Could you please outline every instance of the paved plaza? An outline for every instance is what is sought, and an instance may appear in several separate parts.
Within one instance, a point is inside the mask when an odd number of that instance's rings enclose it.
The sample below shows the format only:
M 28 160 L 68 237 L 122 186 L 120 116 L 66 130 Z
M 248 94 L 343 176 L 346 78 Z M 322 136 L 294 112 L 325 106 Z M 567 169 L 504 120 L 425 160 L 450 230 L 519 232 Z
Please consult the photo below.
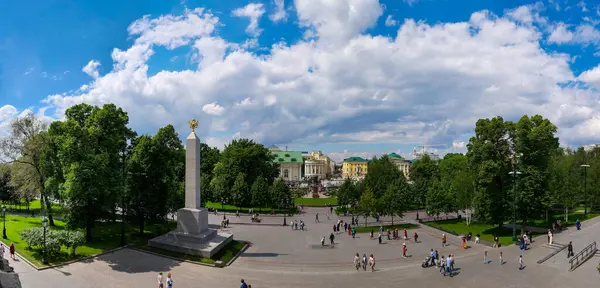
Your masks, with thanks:
M 334 248 L 320 246 L 320 237 L 329 235 L 337 218 L 326 219 L 324 209 L 310 209 L 307 213 L 290 219 L 303 219 L 307 225 L 305 231 L 294 231 L 289 227 L 232 224 L 228 230 L 234 233 L 235 239 L 249 241 L 253 245 L 228 268 L 214 268 L 177 261 L 129 249 L 125 249 L 89 260 L 68 265 L 60 268 L 36 271 L 22 262 L 11 262 L 19 274 L 24 287 L 120 287 L 134 288 L 141 287 L 155 287 L 157 272 L 173 273 L 174 287 L 239 287 L 239 279 L 243 278 L 254 287 L 371 287 L 368 285 L 409 285 L 415 287 L 594 287 L 600 278 L 595 269 L 599 258 L 594 258 L 573 272 L 568 272 L 566 250 L 540 265 L 535 262 L 553 251 L 543 246 L 545 238 L 538 238 L 527 252 L 512 246 L 497 249 L 474 244 L 467 250 L 460 248 L 460 240 L 454 236 L 448 235 L 449 245 L 441 248 L 441 232 L 427 227 L 417 228 L 420 244 L 402 240 L 385 240 L 381 245 L 367 234 L 357 234 L 356 240 L 344 233 L 336 235 Z M 594 219 L 585 223 L 582 231 L 569 231 L 556 235 L 555 242 L 566 243 L 570 240 L 575 244 L 575 253 L 600 235 L 600 219 Z M 441 276 L 436 268 L 421 268 L 420 264 L 431 248 L 438 249 L 441 255 L 455 254 L 457 273 L 453 278 Z M 357 253 L 374 254 L 377 263 L 375 272 L 356 271 L 352 266 L 353 255 Z M 521 253 L 524 257 L 526 269 L 518 271 L 518 257 Z M 407 243 L 409 258 L 403 258 L 401 252 L 402 242 Z M 487 249 L 491 264 L 483 265 L 483 253 Z M 223 215 L 210 215 L 210 223 L 218 223 Z M 506 264 L 500 265 L 498 259 L 498 251 L 503 251 Z M 321 224 L 314 223 L 314 213 L 320 212 Z M 272 217 L 272 221 L 284 221 L 278 217 Z M 231 214 L 231 222 L 237 221 Z

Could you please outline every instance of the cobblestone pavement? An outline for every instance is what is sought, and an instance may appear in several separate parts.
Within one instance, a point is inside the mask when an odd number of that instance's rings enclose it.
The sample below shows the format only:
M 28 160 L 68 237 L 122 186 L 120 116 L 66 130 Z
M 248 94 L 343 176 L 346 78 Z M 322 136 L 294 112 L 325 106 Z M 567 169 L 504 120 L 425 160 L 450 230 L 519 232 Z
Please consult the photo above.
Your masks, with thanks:
M 319 238 L 330 234 L 332 225 L 337 219 L 325 220 L 321 223 L 314 223 L 314 215 L 306 214 L 303 219 L 307 224 L 307 231 L 294 231 L 289 227 L 242 225 L 233 225 L 227 229 L 233 232 L 236 239 L 250 241 L 252 245 L 232 266 L 221 269 L 181 262 L 129 249 L 125 249 L 89 260 L 54 269 L 35 271 L 24 263 L 11 261 L 19 274 L 24 287 L 125 287 L 129 288 L 154 287 L 158 272 L 171 272 L 174 277 L 175 287 L 239 287 L 239 279 L 243 278 L 254 287 L 366 287 L 374 285 L 409 285 L 413 287 L 501 287 L 586 287 L 597 287 L 598 273 L 594 271 L 596 263 L 586 263 L 574 272 L 568 272 L 568 268 L 559 263 L 555 265 L 539 265 L 535 262 L 552 251 L 543 247 L 543 238 L 534 242 L 530 250 L 524 252 L 513 246 L 494 249 L 480 245 L 474 245 L 466 250 L 459 247 L 460 241 L 449 235 L 449 245 L 442 248 L 440 238 L 441 232 L 431 228 L 418 228 L 420 244 L 409 241 L 386 241 L 380 245 L 366 234 L 358 234 L 359 238 L 354 239 L 346 234 L 337 234 L 334 248 L 321 248 Z M 439 249 L 441 254 L 455 253 L 457 273 L 453 278 L 440 276 L 436 268 L 421 268 L 420 264 L 430 248 Z M 358 252 L 368 254 L 373 253 L 377 261 L 377 271 L 373 273 L 354 270 L 352 266 L 353 255 Z M 584 223 L 584 228 L 579 235 L 564 233 L 556 236 L 556 241 L 562 243 L 572 238 L 582 239 L 600 234 L 600 221 L 595 219 Z M 401 244 L 407 242 L 409 258 L 401 257 Z M 523 271 L 518 269 L 518 258 L 522 253 L 526 267 Z M 483 265 L 483 253 L 487 249 L 491 264 Z M 498 259 L 498 251 L 503 251 L 506 264 L 500 265 Z M 221 220 L 217 217 L 211 217 L 211 224 Z

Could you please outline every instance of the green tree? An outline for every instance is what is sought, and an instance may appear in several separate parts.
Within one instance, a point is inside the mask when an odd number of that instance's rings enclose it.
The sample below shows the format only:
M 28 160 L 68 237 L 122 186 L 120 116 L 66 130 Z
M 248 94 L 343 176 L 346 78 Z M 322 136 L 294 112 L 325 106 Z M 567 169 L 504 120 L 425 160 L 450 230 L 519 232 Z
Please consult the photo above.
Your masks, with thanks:
M 8 201 L 13 198 L 16 192 L 16 188 L 11 181 L 11 171 L 10 167 L 6 165 L 2 165 L 1 167 L 0 165 L 0 200 L 4 202 Z
M 384 194 L 379 200 L 380 211 L 385 215 L 391 216 L 392 222 L 392 226 L 394 223 L 394 216 L 403 217 L 404 213 L 408 210 L 408 196 L 410 187 L 408 185 L 404 177 L 401 177 L 393 183 L 389 185 Z
M 293 202 L 291 190 L 289 188 L 282 179 L 278 179 L 273 182 L 271 189 L 271 193 L 274 205 L 279 208 L 287 208 L 291 206 Z
M 53 219 L 52 206 L 51 204 L 53 195 L 47 195 L 45 188 L 45 184 L 47 175 L 44 175 L 42 155 L 50 140 L 46 131 L 48 125 L 42 121 L 33 113 L 29 113 L 18 118 L 10 123 L 10 134 L 2 139 L 0 145 L 0 150 L 2 154 L 2 159 L 9 163 L 19 163 L 24 165 L 28 165 L 31 169 L 27 169 L 28 174 L 22 174 L 25 178 L 22 182 L 26 181 L 31 182 L 26 186 L 31 187 L 35 187 L 34 191 L 39 191 L 41 202 L 46 207 L 42 207 L 45 211 L 49 220 L 49 226 L 55 226 Z
M 475 136 L 471 137 L 467 146 L 468 150 L 467 155 L 469 162 L 469 166 L 476 176 L 475 184 L 476 188 L 473 206 L 478 220 L 484 222 L 502 225 L 508 214 L 510 201 L 507 196 L 507 190 L 510 186 L 510 181 L 508 173 L 510 170 L 511 142 L 509 137 L 509 133 L 513 128 L 512 122 L 505 122 L 502 117 L 496 117 L 491 119 L 481 119 L 477 121 L 475 129 Z
M 249 194 L 248 186 L 247 185 L 245 181 L 245 177 L 243 173 L 238 173 L 231 190 L 232 198 L 232 204 L 237 207 L 243 207 L 244 203 L 248 203 L 247 199 L 250 198 L 248 194 Z
M 365 218 L 365 227 L 367 224 L 367 219 L 369 216 L 373 216 L 377 211 L 376 211 L 378 203 L 377 204 L 377 199 L 374 194 L 371 190 L 371 189 L 367 187 L 365 193 L 361 194 L 359 206 L 360 212 Z
M 371 189 L 374 194 L 375 198 L 380 198 L 386 191 L 388 186 L 393 183 L 399 178 L 403 176 L 397 167 L 390 159 L 387 155 L 385 155 L 377 159 L 375 157 L 368 163 L 368 172 L 364 180 L 364 184 Z
M 251 191 L 252 198 L 251 203 L 253 207 L 268 207 L 271 198 L 269 194 L 269 186 L 265 180 L 262 176 L 257 178 L 255 182 L 252 184 Z
M 212 148 L 205 143 L 201 143 L 201 174 L 210 176 L 212 178 L 214 167 L 218 162 L 220 158 L 220 151 L 214 147 Z
M 475 194 L 474 179 L 472 171 L 459 171 L 454 177 L 451 184 L 450 188 L 451 192 L 451 196 L 456 198 L 453 202 L 453 207 L 457 210 L 466 212 L 466 224 L 470 225 L 472 217 L 473 205 Z
M 450 212 L 450 206 L 448 196 L 448 192 L 443 185 L 440 180 L 434 180 L 429 188 L 426 201 L 426 208 L 428 214 L 438 216 L 442 213 L 446 213 Z
M 98 219 L 108 218 L 116 209 L 118 201 L 123 195 L 123 158 L 122 153 L 126 150 L 128 141 L 134 137 L 135 133 L 127 127 L 129 119 L 126 112 L 112 104 L 106 104 L 101 108 L 83 104 L 79 104 L 67 109 L 65 121 L 56 121 L 51 124 L 49 134 L 55 142 L 60 158 L 59 162 L 64 175 L 64 188 L 69 208 L 67 218 L 70 227 L 86 227 L 86 241 L 90 241 L 92 237 L 92 228 Z
M 248 139 L 241 139 L 239 140 L 233 140 L 230 144 L 226 146 L 222 153 L 219 162 L 214 166 L 212 183 L 219 184 L 216 186 L 212 185 L 215 195 L 220 199 L 232 200 L 231 189 L 239 172 L 244 174 L 246 183 L 254 183 L 258 177 L 263 177 L 269 183 L 273 183 L 274 178 L 279 174 L 279 165 L 273 161 L 274 157 L 267 148 Z M 250 205 L 251 198 L 246 196 L 244 206 Z
M 465 186 L 466 182 L 464 180 L 465 176 L 469 182 L 473 179 L 470 176 L 473 172 L 469 170 L 467 159 L 465 155 L 463 154 L 450 153 L 445 155 L 438 165 L 439 169 L 439 179 L 442 185 L 447 188 L 449 209 L 456 211 L 465 209 L 464 203 L 460 203 L 459 193 L 464 192 L 463 188 L 471 188 L 468 192 L 473 192 L 472 185 Z M 460 177 L 456 176 L 460 175 Z
M 413 182 L 413 185 L 411 191 L 413 203 L 419 206 L 425 205 L 428 191 L 429 187 L 434 180 L 438 179 L 439 175 L 438 167 L 436 162 L 431 159 L 428 155 L 424 155 L 423 157 L 415 161 L 413 165 L 411 165 L 410 170 L 410 177 Z
M 358 187 L 350 179 L 346 179 L 340 186 L 337 190 L 338 205 L 343 206 L 348 206 L 356 208 L 360 200 L 361 193 Z
M 530 219 L 539 219 L 548 208 L 549 198 L 548 199 L 549 179 L 549 175 L 548 171 L 550 166 L 551 156 L 559 146 L 558 139 L 555 135 L 557 128 L 548 120 L 539 115 L 529 117 L 525 115 L 515 124 L 515 129 L 511 131 L 511 135 L 514 145 L 514 150 L 521 155 L 518 159 L 520 161 L 513 161 L 513 170 L 517 170 L 523 173 L 518 177 L 511 177 L 511 180 L 518 181 L 517 190 L 510 190 L 516 192 L 511 199 L 517 199 L 516 206 L 518 219 L 522 220 L 524 225 Z

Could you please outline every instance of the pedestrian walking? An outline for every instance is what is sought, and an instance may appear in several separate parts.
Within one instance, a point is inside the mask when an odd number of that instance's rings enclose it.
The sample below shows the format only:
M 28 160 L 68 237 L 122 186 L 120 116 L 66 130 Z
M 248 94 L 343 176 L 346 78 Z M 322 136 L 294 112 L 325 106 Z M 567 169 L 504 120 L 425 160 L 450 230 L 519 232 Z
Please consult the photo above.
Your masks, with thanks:
M 319 215 L 320 214 L 316 213 L 315 218 L 315 223 L 319 223 Z
M 382 244 L 382 235 L 380 231 L 378 234 L 378 240 L 379 244 Z
M 442 235 L 442 247 L 445 247 L 446 245 L 446 235 L 444 232 Z
M 418 240 L 418 235 L 416 231 L 415 231 L 413 236 L 414 240 L 415 243 L 419 243 Z
M 173 287 L 173 283 L 172 274 L 170 273 L 168 273 L 166 283 L 167 288 L 171 288 Z
M 407 256 L 407 248 L 406 243 L 403 243 L 402 248 L 402 253 L 404 258 L 408 257 Z
M 249 288 L 247 284 L 245 283 L 244 279 L 241 279 L 241 283 L 240 288 Z
M 576 226 L 577 230 L 581 230 L 581 223 L 579 219 L 576 219 Z
M 500 265 L 503 265 L 504 264 L 502 251 L 500 251 L 499 255 Z
M 334 239 L 335 237 L 333 233 L 331 233 L 329 239 L 330 237 L 330 243 L 332 247 L 334 244 Z
M 497 235 L 494 235 L 494 242 L 493 246 L 494 248 L 498 248 L 499 246 L 499 239 Z
M 524 265 L 523 261 L 523 258 L 521 254 L 519 257 L 519 270 L 522 270 L 523 268 L 523 263 Z
M 404 227 L 404 240 L 408 240 L 407 231 L 406 227 L 405 229 Z
M 353 234 L 351 234 L 352 232 L 352 228 L 350 224 L 349 224 L 347 228 L 347 231 L 349 236 Z
M 484 251 L 484 264 L 488 264 L 489 263 L 488 260 L 488 251 L 486 251 L 488 250 Z
M 14 243 L 11 243 L 10 247 L 9 248 L 10 256 L 12 260 L 15 260 L 15 248 Z
M 568 245 L 568 253 L 567 258 L 574 256 L 573 250 L 573 246 L 571 240 Z
M 160 271 L 157 277 L 157 280 L 158 288 L 164 288 L 164 284 L 163 273 L 161 272 Z
M 354 239 L 356 234 L 356 230 L 354 226 L 352 229 L 352 233 L 351 231 L 352 235 L 353 240 Z
M 375 264 L 375 260 L 373 254 L 371 254 L 369 258 L 369 263 L 371 268 L 371 272 L 374 272 L 376 262 Z
M 360 258 L 359 253 L 356 253 L 356 255 L 354 257 L 353 263 L 357 271 L 359 270 L 361 265 L 360 262 Z
M 446 274 L 446 261 L 444 256 L 441 257 L 440 266 L 440 275 L 441 273 L 444 277 Z
M 324 246 L 325 244 L 325 237 L 324 235 L 321 239 L 321 245 Z
M 374 231 L 372 228 L 370 234 L 370 239 L 373 239 L 374 237 Z
M 363 254 L 362 261 L 363 270 L 366 271 L 367 263 L 368 263 L 368 259 L 366 255 L 367 254 Z

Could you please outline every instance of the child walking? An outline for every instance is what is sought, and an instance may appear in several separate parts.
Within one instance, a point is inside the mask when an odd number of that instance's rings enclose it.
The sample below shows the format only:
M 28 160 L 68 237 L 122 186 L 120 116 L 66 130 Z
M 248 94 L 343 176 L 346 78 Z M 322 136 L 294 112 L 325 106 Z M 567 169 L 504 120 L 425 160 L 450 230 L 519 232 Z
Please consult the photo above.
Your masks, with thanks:
M 522 270 L 523 268 L 523 259 L 521 254 L 519 257 L 519 270 Z
M 504 264 L 503 259 L 503 255 L 501 251 L 499 254 L 500 265 L 503 265 Z
M 488 260 L 488 251 L 486 251 L 488 250 L 484 251 L 484 264 L 488 264 L 489 263 Z

